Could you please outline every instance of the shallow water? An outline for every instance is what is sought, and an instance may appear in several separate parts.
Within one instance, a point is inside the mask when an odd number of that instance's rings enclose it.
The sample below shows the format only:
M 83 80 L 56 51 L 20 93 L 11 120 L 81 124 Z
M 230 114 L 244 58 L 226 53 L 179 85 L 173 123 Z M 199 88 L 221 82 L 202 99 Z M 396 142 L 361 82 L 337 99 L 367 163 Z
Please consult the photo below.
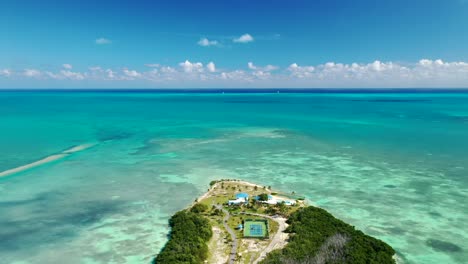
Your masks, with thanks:
M 303 194 L 311 201 L 367 233 L 383 240 L 393 246 L 407 263 L 465 263 L 468 258 L 468 231 L 465 226 L 468 218 L 468 97 L 468 93 L 430 94 L 183 94 L 132 93 L 1 92 L 0 100 L 0 172 L 25 165 L 82 144 L 96 144 L 89 148 L 74 152 L 61 159 L 12 175 L 0 178 L 0 263 L 145 263 L 160 250 L 167 238 L 167 221 L 171 214 L 186 206 L 205 190 L 212 179 L 240 178 L 282 190 Z

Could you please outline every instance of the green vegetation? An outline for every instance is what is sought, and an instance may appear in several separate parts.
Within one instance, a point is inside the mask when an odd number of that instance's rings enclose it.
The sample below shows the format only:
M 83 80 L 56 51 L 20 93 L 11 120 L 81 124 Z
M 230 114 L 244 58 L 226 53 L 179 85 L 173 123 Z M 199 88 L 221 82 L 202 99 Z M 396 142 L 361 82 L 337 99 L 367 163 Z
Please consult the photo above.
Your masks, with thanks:
M 196 213 L 200 213 L 204 212 L 208 210 L 208 206 L 206 204 L 198 203 L 194 205 L 190 210 L 191 212 Z
M 214 185 L 218 182 L 220 181 L 214 180 L 212 181 L 211 181 L 209 185 L 212 186 Z
M 382 241 L 369 236 L 340 220 L 335 218 L 325 210 L 314 207 L 306 207 L 299 210 L 292 214 L 288 220 L 289 226 L 285 232 L 291 232 L 290 241 L 285 248 L 271 252 L 267 256 L 267 258 L 260 263 L 267 264 L 276 264 L 285 263 L 289 264 L 304 263 L 308 263 L 313 264 L 317 263 L 332 264 L 338 263 L 361 264 L 394 264 L 395 262 L 392 256 L 396 253 L 391 247 Z
M 258 200 L 261 201 L 268 201 L 268 195 L 267 193 L 263 193 L 259 195 L 258 196 Z
M 284 248 L 269 253 L 261 263 L 266 264 L 336 264 L 340 263 L 361 264 L 396 264 L 393 259 L 394 251 L 390 246 L 379 240 L 366 235 L 353 227 L 335 218 L 323 209 L 312 207 L 303 207 L 305 202 L 298 202 L 304 198 L 293 193 L 278 193 L 279 199 L 285 198 L 297 200 L 295 205 L 287 205 L 286 203 L 270 204 L 263 202 L 268 200 L 268 195 L 278 195 L 272 192 L 270 186 L 261 187 L 244 185 L 240 184 L 235 181 L 212 181 L 209 196 L 202 200 L 198 201 L 191 207 L 174 215 L 170 220 L 171 232 L 169 241 L 154 261 L 155 263 L 169 264 L 178 263 L 187 264 L 216 263 L 218 254 L 228 257 L 231 247 L 231 238 L 223 227 L 223 218 L 224 214 L 220 206 L 229 211 L 231 216 L 226 223 L 234 231 L 238 238 L 247 237 L 264 239 L 265 234 L 277 234 L 280 225 L 272 219 L 264 219 L 249 223 L 248 213 L 272 215 L 280 215 L 288 219 L 289 226 L 286 231 L 290 233 L 289 243 Z M 234 196 L 240 190 L 244 190 L 251 197 L 259 196 L 258 200 L 252 199 L 245 205 L 228 206 L 226 201 Z M 250 251 L 247 244 L 240 243 L 238 251 L 243 252 L 242 259 L 243 263 L 248 263 L 259 256 L 259 252 Z M 210 225 L 225 231 L 207 246 L 212 234 Z M 266 248 L 270 240 L 266 239 L 255 242 L 262 248 Z M 236 229 L 240 223 L 244 224 L 244 229 Z M 223 242 L 223 247 L 219 247 L 219 242 Z
M 279 203 L 275 204 L 277 205 L 268 205 L 264 212 L 267 214 L 272 215 L 280 215 L 286 217 L 288 217 L 292 210 L 296 208 L 295 206 L 288 206 L 283 202 Z
M 207 219 L 202 215 L 189 211 L 184 210 L 177 213 L 168 221 L 171 228 L 170 239 L 157 257 L 155 258 L 154 263 L 161 264 L 199 264 L 204 263 L 208 256 L 208 248 L 207 243 L 212 236 L 212 232 L 211 227 Z

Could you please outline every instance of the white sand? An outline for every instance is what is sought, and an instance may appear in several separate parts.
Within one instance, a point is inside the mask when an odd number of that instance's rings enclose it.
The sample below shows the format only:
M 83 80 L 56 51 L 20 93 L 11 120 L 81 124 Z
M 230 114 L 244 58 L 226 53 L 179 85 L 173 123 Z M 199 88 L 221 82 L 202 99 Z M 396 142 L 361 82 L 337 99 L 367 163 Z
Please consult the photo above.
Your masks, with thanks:
M 62 159 L 62 158 L 66 157 L 71 154 L 87 149 L 95 145 L 96 144 L 85 144 L 77 146 L 76 146 L 62 152 L 58 154 L 55 154 L 34 162 L 24 165 L 11 169 L 1 172 L 0 173 L 0 178 L 8 176 L 17 173 L 36 167 L 47 163 Z
M 83 145 L 79 145 L 71 148 L 62 152 L 64 154 L 69 154 L 81 151 L 89 148 L 95 145 L 96 144 L 81 144 Z

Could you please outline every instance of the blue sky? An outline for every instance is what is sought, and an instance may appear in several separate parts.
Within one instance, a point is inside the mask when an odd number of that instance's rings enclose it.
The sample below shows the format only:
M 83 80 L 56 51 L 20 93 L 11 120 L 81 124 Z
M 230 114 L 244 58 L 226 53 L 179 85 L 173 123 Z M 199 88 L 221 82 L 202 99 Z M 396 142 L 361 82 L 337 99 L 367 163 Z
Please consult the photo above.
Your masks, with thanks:
M 319 1 L 283 0 L 255 1 L 251 0 L 219 1 L 60 1 L 56 0 L 30 1 L 0 1 L 0 88 L 71 87 L 95 88 L 106 87 L 370 87 L 415 87 L 420 86 L 467 87 L 468 53 L 468 0 L 397 0 L 389 1 L 363 0 L 345 1 L 327 0 Z

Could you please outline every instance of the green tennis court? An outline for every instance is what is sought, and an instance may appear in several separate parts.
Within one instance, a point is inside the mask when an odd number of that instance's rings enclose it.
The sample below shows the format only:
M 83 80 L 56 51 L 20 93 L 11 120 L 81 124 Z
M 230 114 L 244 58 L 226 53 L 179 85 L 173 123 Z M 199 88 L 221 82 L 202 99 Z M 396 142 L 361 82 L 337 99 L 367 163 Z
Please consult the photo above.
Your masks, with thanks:
M 268 235 L 268 231 L 267 222 L 263 220 L 246 220 L 244 224 L 244 237 L 261 238 L 267 237 Z

